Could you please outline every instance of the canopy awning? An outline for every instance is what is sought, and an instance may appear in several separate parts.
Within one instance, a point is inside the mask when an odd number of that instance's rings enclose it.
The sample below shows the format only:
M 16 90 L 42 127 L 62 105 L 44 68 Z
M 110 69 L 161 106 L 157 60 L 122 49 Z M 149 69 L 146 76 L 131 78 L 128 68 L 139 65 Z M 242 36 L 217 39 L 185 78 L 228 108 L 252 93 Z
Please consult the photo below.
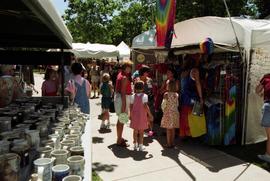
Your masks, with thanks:
M 120 58 L 128 57 L 129 59 L 130 55 L 130 51 L 131 51 L 129 47 L 126 43 L 122 41 L 117 47 L 117 49 L 119 52 Z
M 96 44 L 98 43 L 92 44 L 88 42 L 89 43 L 83 44 L 85 43 L 73 43 L 71 52 L 73 52 L 77 58 L 95 58 L 99 59 L 109 57 L 118 57 L 119 55 L 119 51 L 118 51 L 116 46 L 112 45 L 102 44 Z
M 180 48 L 197 45 L 206 38 L 210 37 L 216 45 L 220 45 L 230 47 L 236 47 L 236 39 L 229 18 L 209 16 L 205 17 L 200 17 L 187 20 L 174 24 L 175 34 L 173 38 L 171 48 Z M 232 22 L 238 39 L 241 47 L 246 49 L 255 48 L 269 47 L 270 33 L 270 20 L 256 20 L 243 18 L 239 18 L 233 17 Z M 157 49 L 156 45 L 155 30 L 147 31 L 137 36 L 133 39 L 132 48 L 135 49 Z
M 38 48 L 71 48 L 72 42 L 72 37 L 65 25 L 63 21 L 49 0 L 0 0 L 0 21 L 2 25 L 0 29 L 0 47 L 15 47 Z

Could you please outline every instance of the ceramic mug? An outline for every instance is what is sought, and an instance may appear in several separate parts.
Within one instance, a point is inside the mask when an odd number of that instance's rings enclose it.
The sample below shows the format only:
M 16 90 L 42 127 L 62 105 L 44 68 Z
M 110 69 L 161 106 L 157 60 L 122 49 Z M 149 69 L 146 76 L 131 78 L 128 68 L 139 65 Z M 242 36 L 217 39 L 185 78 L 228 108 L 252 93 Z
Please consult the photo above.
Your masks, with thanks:
M 36 166 L 36 170 L 38 175 L 38 180 L 49 181 L 53 180 L 52 179 L 52 173 L 51 171 L 53 164 L 54 159 L 48 158 L 40 158 L 34 161 L 34 165 Z
M 53 177 L 53 181 L 62 181 L 64 177 L 68 176 L 69 175 L 69 171 L 70 167 L 68 165 L 64 164 L 60 164 L 58 165 L 54 165 L 56 166 L 52 167 Z
M 53 150 L 53 148 L 49 146 L 45 146 L 47 147 L 40 147 L 38 150 L 39 153 L 41 158 L 50 158 L 51 154 L 51 153 Z
M 57 149 L 55 150 L 60 149 L 60 138 L 59 134 L 52 134 L 48 136 L 52 139 L 50 140 L 53 140 L 54 144 L 54 149 Z
M 65 140 L 61 142 L 61 147 L 62 149 L 69 150 L 71 146 L 72 147 L 75 146 L 75 141 L 73 140 Z
M 75 141 L 75 145 L 73 146 L 79 146 L 80 144 L 80 135 L 66 135 L 65 138 L 65 140 L 71 140 Z
M 75 155 L 77 156 L 72 156 L 67 159 L 68 163 L 68 164 L 70 167 L 70 173 L 74 175 L 84 176 L 84 168 L 85 160 L 83 156 L 81 156 Z
M 55 158 L 55 165 L 61 164 L 65 164 L 67 163 L 67 159 L 69 152 L 70 151 L 64 150 L 55 150 L 51 152 L 51 156 Z
M 77 175 L 70 175 L 65 177 L 64 176 L 63 181 L 82 181 L 82 177 Z
M 84 156 L 84 150 L 82 146 L 74 146 L 76 147 L 72 147 L 70 148 L 71 156 L 80 155 L 80 156 Z
M 47 146 L 54 148 L 54 141 L 52 140 L 44 140 L 43 142 L 42 140 L 42 145 L 46 147 Z

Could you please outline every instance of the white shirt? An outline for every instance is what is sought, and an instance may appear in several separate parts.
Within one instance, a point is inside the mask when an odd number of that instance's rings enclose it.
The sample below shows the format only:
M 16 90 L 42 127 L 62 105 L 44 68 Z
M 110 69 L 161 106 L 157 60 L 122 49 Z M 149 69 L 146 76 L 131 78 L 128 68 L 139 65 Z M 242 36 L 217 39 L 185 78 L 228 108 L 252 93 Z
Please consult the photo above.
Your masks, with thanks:
M 142 101 L 144 104 L 147 103 L 148 103 L 148 95 L 144 94 L 145 93 L 138 93 L 137 92 L 137 96 L 141 96 L 143 94 Z M 134 102 L 135 96 L 136 94 L 133 94 L 131 97 L 131 104 L 135 103 Z

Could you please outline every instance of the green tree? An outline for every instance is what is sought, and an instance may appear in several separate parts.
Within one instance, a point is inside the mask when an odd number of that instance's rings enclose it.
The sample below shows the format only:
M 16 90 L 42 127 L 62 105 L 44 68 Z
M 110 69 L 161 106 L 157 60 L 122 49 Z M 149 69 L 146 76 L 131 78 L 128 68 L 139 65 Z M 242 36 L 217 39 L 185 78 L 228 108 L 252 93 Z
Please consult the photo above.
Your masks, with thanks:
M 116 0 L 68 0 L 68 7 L 65 12 L 64 19 L 73 37 L 76 42 L 85 42 L 89 41 L 92 43 L 98 42 L 101 43 L 112 43 L 111 39 L 108 33 L 108 27 L 112 18 L 114 14 L 119 8 L 121 2 Z
M 131 46 L 132 43 L 132 39 L 141 33 L 152 28 L 155 24 L 155 18 L 156 0 L 76 0 L 69 0 L 68 8 L 65 12 L 64 19 L 73 37 L 76 42 L 106 43 L 118 45 L 122 41 L 124 41 Z M 227 15 L 223 0 L 177 0 L 176 21 L 177 22 L 196 17 L 207 16 L 219 16 L 223 17 Z M 266 8 L 269 4 L 262 0 L 226 0 L 232 16 L 249 15 L 254 16 L 258 14 L 258 9 L 261 13 L 261 17 L 269 14 L 270 8 Z
M 227 14 L 223 0 L 192 0 L 188 1 L 184 0 L 177 0 L 177 9 L 176 18 L 177 22 L 192 18 L 204 16 L 216 16 L 225 17 L 228 15 Z M 232 0 L 226 0 L 227 4 L 229 8 L 231 16 L 249 15 L 253 15 L 255 14 L 251 14 L 250 8 L 252 7 L 248 6 L 247 7 L 248 0 L 236 0 L 238 1 Z
M 259 18 L 265 18 L 265 17 L 270 15 L 270 1 L 268 0 L 252 0 L 252 2 L 251 3 L 256 5 L 258 9 Z

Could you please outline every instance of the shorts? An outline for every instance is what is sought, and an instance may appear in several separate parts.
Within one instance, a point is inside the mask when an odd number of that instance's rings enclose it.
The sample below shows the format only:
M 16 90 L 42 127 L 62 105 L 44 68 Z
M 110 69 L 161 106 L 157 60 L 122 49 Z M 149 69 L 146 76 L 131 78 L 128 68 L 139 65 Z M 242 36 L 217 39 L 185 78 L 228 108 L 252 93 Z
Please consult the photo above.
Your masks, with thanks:
M 94 83 L 98 83 L 100 81 L 99 78 L 100 80 L 99 76 L 97 76 L 93 75 L 92 77 L 91 75 L 91 82 Z
M 266 127 L 270 127 L 270 103 L 264 103 L 262 110 L 262 115 L 261 126 Z
M 114 97 L 114 101 L 115 109 L 116 114 L 119 115 L 122 111 L 122 102 L 121 95 L 120 93 L 116 93 Z M 131 95 L 126 95 L 126 113 L 130 114 L 129 113 L 130 106 L 131 100 Z
M 102 109 L 110 109 L 110 106 L 112 102 L 112 98 L 110 97 L 102 97 L 101 103 Z

